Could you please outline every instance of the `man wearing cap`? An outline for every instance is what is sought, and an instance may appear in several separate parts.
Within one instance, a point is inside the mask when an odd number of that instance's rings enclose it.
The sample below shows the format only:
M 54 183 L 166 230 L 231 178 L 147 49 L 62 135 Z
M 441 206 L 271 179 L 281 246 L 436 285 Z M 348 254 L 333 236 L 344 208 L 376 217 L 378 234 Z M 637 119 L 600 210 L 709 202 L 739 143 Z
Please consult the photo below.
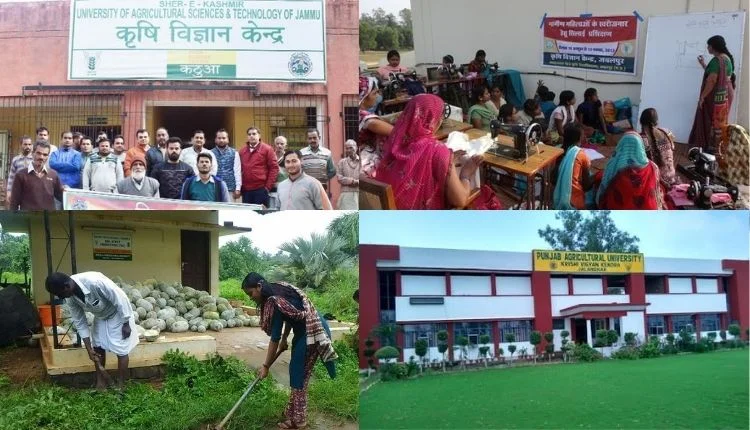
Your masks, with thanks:
M 159 198 L 159 183 L 156 179 L 146 176 L 146 162 L 144 156 L 139 154 L 132 157 L 131 168 L 131 175 L 123 179 L 117 183 L 117 193 L 121 194 L 148 197 L 154 197 Z

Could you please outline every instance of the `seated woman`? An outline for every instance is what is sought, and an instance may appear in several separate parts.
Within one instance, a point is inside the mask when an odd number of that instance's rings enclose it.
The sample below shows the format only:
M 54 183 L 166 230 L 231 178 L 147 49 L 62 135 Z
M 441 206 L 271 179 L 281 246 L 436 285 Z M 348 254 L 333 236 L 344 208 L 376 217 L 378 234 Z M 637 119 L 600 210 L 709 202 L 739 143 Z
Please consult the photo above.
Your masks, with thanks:
M 490 131 L 490 122 L 498 117 L 498 111 L 494 109 L 494 106 L 490 100 L 490 93 L 486 87 L 475 87 L 472 92 L 472 98 L 473 104 L 470 108 L 467 115 L 470 122 L 474 128 Z
M 656 210 L 665 208 L 659 179 L 660 175 L 657 165 L 647 158 L 643 142 L 639 134 L 633 131 L 628 131 L 620 140 L 611 158 L 606 165 L 601 182 L 598 189 L 596 201 L 599 209 L 614 210 Z
M 519 123 L 526 126 L 530 125 L 535 119 L 542 120 L 544 119 L 541 108 L 538 102 L 533 99 L 527 99 L 524 104 L 522 111 L 518 112 L 516 116 Z
M 493 85 L 490 91 L 490 100 L 493 105 L 498 112 L 500 108 L 507 103 L 504 98 L 504 94 L 502 88 L 498 85 Z
M 548 129 L 553 144 L 557 145 L 561 143 L 565 126 L 576 121 L 573 108 L 576 102 L 575 95 L 572 91 L 566 90 L 561 92 L 558 106 L 552 113 L 549 123 Z
M 400 56 L 399 52 L 395 50 L 392 50 L 387 53 L 388 64 L 382 66 L 377 69 L 377 74 L 381 80 L 386 81 L 390 80 L 390 73 L 407 73 L 409 69 L 400 65 Z
M 358 142 L 361 147 L 360 152 L 361 168 L 361 172 L 368 177 L 373 177 L 381 158 L 383 143 L 391 133 L 393 126 L 373 113 L 377 107 L 382 101 L 382 96 L 378 87 L 377 79 L 369 77 L 360 77 L 359 84 L 359 131 Z
M 578 122 L 582 123 L 585 128 L 586 136 L 592 136 L 596 130 L 606 135 L 610 134 L 607 132 L 606 122 L 604 116 L 601 102 L 598 97 L 597 90 L 594 88 L 588 88 L 584 93 L 584 102 L 579 105 L 576 112 Z
M 458 69 L 455 65 L 453 56 L 449 54 L 443 57 L 441 66 L 438 67 L 438 70 L 440 79 L 447 79 L 445 80 L 455 79 L 463 77 L 462 73 Z
M 563 142 L 564 155 L 557 168 L 556 181 L 553 198 L 554 210 L 566 210 L 575 209 L 582 210 L 586 209 L 586 200 L 585 195 L 593 186 L 593 177 L 590 173 L 591 162 L 585 152 L 581 150 L 579 146 L 582 138 L 582 128 L 578 123 L 567 124 L 564 131 Z
M 557 106 L 555 105 L 554 101 L 555 97 L 555 93 L 550 91 L 547 87 L 543 85 L 539 85 L 534 100 L 538 102 L 545 119 L 549 121 L 552 113 Z M 540 83 L 543 81 L 539 81 Z
M 429 209 L 436 210 L 466 206 L 470 195 L 470 178 L 474 176 L 481 162 L 481 156 L 469 158 L 458 173 L 454 164 L 454 156 L 444 143 L 437 140 L 433 135 L 442 123 L 444 102 L 437 96 L 429 94 L 420 94 L 411 99 L 398 119 L 391 134 L 385 142 L 383 159 L 377 170 L 377 179 L 392 186 L 397 208 L 402 210 Z
M 498 119 L 502 122 L 506 124 L 515 124 L 519 123 L 517 116 L 517 110 L 513 105 L 506 103 L 501 107 L 498 115 Z
M 659 169 L 660 173 L 660 179 L 667 187 L 671 187 L 677 181 L 674 162 L 674 142 L 670 132 L 662 128 L 658 127 L 658 116 L 657 111 L 653 108 L 648 108 L 642 112 L 640 117 L 641 131 L 641 136 L 643 139 L 647 156 L 651 160 L 655 162 Z
M 474 60 L 471 61 L 468 66 L 468 73 L 476 73 L 478 74 L 482 72 L 486 66 L 486 52 L 480 49 L 476 52 Z

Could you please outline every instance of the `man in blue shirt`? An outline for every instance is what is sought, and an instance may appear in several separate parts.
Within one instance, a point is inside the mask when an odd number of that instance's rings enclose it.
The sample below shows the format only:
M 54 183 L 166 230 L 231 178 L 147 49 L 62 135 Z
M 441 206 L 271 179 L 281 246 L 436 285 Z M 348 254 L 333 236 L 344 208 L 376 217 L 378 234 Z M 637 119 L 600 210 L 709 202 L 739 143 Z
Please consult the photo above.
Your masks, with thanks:
M 196 160 L 199 175 L 187 177 L 182 187 L 181 200 L 217 202 L 230 202 L 229 194 L 226 183 L 219 177 L 210 174 L 212 167 L 213 157 L 207 153 L 199 153 Z
M 61 145 L 59 149 L 51 154 L 49 158 L 49 166 L 57 172 L 61 182 L 71 188 L 81 189 L 82 185 L 82 160 L 80 152 L 73 148 L 73 134 L 69 131 L 61 133 Z

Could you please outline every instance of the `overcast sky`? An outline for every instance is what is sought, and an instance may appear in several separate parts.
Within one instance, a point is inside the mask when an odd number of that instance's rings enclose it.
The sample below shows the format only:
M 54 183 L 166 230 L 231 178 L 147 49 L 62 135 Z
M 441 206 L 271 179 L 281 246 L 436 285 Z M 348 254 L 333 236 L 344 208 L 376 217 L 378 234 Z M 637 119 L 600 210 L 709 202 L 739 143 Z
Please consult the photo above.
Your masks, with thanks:
M 298 237 L 309 239 L 311 233 L 325 233 L 331 221 L 347 212 L 343 211 L 283 211 L 262 215 L 256 213 L 252 211 L 240 210 L 219 211 L 219 223 L 223 225 L 225 221 L 233 221 L 235 226 L 252 228 L 253 232 L 240 235 L 225 236 L 220 238 L 220 246 L 230 241 L 238 240 L 242 235 L 247 236 L 252 241 L 254 246 L 267 253 L 275 254 L 279 246 Z
M 391 13 L 398 17 L 398 12 L 403 9 L 410 9 L 410 0 L 359 0 L 360 15 L 364 13 L 368 13 L 377 8 L 383 8 L 387 13 Z
M 418 247 L 526 252 L 536 249 L 550 249 L 545 241 L 540 238 L 537 231 L 548 225 L 559 227 L 561 222 L 554 219 L 555 211 L 361 211 L 360 216 L 360 244 L 387 244 Z M 748 211 L 735 211 L 612 211 L 611 217 L 619 228 L 639 237 L 639 250 L 648 257 L 696 258 L 715 259 L 749 259 L 750 217 Z

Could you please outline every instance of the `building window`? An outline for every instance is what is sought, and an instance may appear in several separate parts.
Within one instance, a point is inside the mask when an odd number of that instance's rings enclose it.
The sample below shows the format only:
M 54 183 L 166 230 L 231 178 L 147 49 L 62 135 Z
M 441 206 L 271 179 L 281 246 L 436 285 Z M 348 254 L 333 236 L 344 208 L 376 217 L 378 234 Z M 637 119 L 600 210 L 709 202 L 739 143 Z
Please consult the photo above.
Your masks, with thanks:
M 479 339 L 481 335 L 486 335 L 490 336 L 490 344 L 492 341 L 492 336 L 490 323 L 486 322 L 466 322 L 460 323 L 454 323 L 454 345 L 458 345 L 458 339 L 462 336 L 467 337 L 470 345 L 479 345 L 480 343 Z
M 380 295 L 380 311 L 395 311 L 396 281 L 396 273 L 387 271 L 379 271 L 378 276 Z
M 663 315 L 648 315 L 648 335 L 661 335 L 665 333 L 665 319 Z
M 625 276 L 607 276 L 607 289 L 606 294 L 611 295 L 626 295 L 626 281 Z
M 621 329 L 620 318 L 614 318 L 614 329 L 618 334 L 618 336 L 622 336 Z
M 428 347 L 437 347 L 438 345 L 437 334 L 439 331 L 446 330 L 446 324 L 412 324 L 403 326 L 404 332 L 404 348 L 415 348 L 416 340 L 425 339 L 428 343 Z
M 594 319 L 592 320 L 593 324 L 593 328 L 594 332 L 593 335 L 596 335 L 596 331 L 601 330 L 607 330 L 608 328 L 608 320 L 606 319 Z
M 665 280 L 664 276 L 645 276 L 645 282 L 646 294 L 666 294 L 665 284 Z
M 532 329 L 532 320 L 517 320 L 513 321 L 499 321 L 500 335 L 501 342 L 506 342 L 506 334 L 511 333 L 515 335 L 515 342 L 522 342 L 529 341 L 530 332 Z
M 688 333 L 692 333 L 694 330 L 694 326 L 693 317 L 690 315 L 676 315 L 672 317 L 672 333 L 678 333 L 682 330 L 685 329 Z
M 720 319 L 718 314 L 702 314 L 700 317 L 700 322 L 701 332 L 717 331 L 721 330 L 720 329 Z
M 553 324 L 553 330 L 565 330 L 565 320 L 562 318 L 556 318 L 552 320 Z

